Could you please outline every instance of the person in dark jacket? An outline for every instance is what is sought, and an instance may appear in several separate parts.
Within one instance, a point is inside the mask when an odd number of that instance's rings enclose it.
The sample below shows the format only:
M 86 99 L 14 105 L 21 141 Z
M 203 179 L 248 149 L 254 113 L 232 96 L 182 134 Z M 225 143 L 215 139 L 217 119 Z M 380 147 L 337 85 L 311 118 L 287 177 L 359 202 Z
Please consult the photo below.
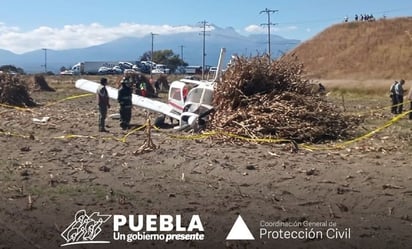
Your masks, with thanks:
M 120 107 L 120 127 L 124 130 L 128 129 L 130 124 L 132 107 L 132 93 L 131 82 L 129 77 L 124 77 L 121 83 L 121 86 L 118 91 L 118 100 Z
M 108 132 L 105 128 L 105 121 L 107 114 L 108 108 L 110 108 L 109 98 L 107 90 L 105 86 L 107 85 L 107 79 L 105 78 L 101 78 L 100 83 L 100 85 L 97 90 L 96 95 L 99 112 L 99 117 L 98 121 L 99 127 L 99 132 Z

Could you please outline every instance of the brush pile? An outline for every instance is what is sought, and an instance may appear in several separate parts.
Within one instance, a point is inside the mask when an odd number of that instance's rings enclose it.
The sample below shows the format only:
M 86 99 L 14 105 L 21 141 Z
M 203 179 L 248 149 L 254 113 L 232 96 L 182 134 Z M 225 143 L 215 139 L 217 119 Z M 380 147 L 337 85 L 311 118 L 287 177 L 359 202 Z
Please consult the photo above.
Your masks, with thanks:
M 49 86 L 45 78 L 42 74 L 35 74 L 33 80 L 32 86 L 33 84 L 33 89 L 36 91 L 49 91 L 53 92 L 56 90 Z
M 214 93 L 214 101 L 215 111 L 211 117 L 210 129 L 218 130 L 252 138 L 276 138 L 289 139 L 299 142 L 319 142 L 347 137 L 350 131 L 360 123 L 360 118 L 356 117 L 346 116 L 334 105 L 326 101 L 325 97 L 314 88 L 310 81 L 303 78 L 303 66 L 294 59 L 286 61 L 269 61 L 267 56 L 248 59 L 242 57 L 237 59 L 229 67 L 223 76 L 222 82 L 217 84 Z
M 30 96 L 26 82 L 19 77 L 14 75 L 8 74 L 0 74 L 0 103 L 2 103 L 14 106 L 25 107 L 32 107 L 38 105 L 34 101 Z

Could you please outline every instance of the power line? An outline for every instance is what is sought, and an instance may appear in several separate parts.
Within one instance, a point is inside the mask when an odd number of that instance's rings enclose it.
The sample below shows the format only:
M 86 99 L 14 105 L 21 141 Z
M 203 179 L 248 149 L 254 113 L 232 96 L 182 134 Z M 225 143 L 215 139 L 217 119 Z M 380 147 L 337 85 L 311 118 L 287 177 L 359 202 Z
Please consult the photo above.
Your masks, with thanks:
M 271 49 L 270 38 L 270 34 L 271 26 L 274 26 L 275 24 L 271 22 L 270 18 L 270 14 L 277 12 L 279 11 L 277 10 L 273 10 L 266 8 L 265 9 L 265 10 L 260 11 L 260 14 L 265 13 L 267 14 L 267 23 L 261 24 L 261 26 L 267 26 L 268 32 L 268 54 L 270 59 L 271 57 Z

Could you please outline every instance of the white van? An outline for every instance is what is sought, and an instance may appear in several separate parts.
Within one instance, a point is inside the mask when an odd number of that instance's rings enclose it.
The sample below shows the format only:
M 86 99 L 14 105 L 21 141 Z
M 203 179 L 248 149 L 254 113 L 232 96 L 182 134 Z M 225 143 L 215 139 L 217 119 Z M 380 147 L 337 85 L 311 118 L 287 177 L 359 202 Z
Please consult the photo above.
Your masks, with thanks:
M 152 71 L 153 74 L 168 74 L 170 73 L 170 69 L 165 66 L 167 65 L 161 64 L 156 64 L 156 65 Z

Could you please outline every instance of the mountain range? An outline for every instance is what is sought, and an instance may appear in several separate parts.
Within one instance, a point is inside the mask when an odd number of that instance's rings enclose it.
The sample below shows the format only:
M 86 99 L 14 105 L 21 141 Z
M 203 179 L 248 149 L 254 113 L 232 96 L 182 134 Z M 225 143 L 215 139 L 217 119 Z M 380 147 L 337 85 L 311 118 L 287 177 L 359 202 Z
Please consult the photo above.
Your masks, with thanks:
M 36 50 L 21 54 L 16 54 L 4 49 L 0 49 L 0 65 L 13 65 L 21 68 L 28 73 L 35 73 L 44 71 L 44 64 L 47 59 L 47 70 L 57 73 L 63 66 L 68 68 L 80 61 L 137 61 L 146 52 L 151 51 L 152 41 L 152 34 L 140 38 L 132 37 L 125 37 L 99 45 L 90 47 L 77 49 L 57 50 L 47 49 L 47 53 L 42 49 Z M 205 41 L 205 65 L 216 65 L 219 56 L 220 48 L 225 47 L 227 51 L 226 59 L 229 60 L 231 55 L 235 54 L 245 56 L 253 56 L 259 54 L 267 53 L 267 35 L 252 35 L 246 36 L 239 33 L 234 29 L 230 27 L 226 28 L 221 28 L 217 26 L 213 26 L 213 31 L 206 32 Z M 203 34 L 200 32 L 191 32 L 166 35 L 153 35 L 153 51 L 171 49 L 176 54 L 182 57 L 184 61 L 190 65 L 202 65 L 203 41 Z M 277 57 L 296 47 L 301 41 L 293 39 L 288 39 L 275 35 L 271 35 L 271 52 L 273 57 Z

